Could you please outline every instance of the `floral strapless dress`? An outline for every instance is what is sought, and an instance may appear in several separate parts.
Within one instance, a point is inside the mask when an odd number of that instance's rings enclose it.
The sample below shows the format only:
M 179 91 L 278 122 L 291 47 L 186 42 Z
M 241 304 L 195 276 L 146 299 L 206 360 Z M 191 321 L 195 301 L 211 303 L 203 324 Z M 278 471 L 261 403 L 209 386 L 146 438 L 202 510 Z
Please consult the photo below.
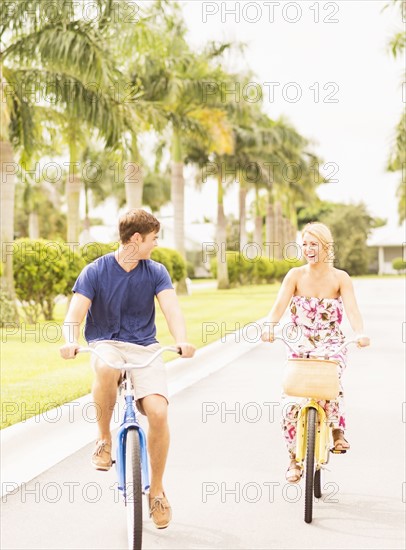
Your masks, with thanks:
M 343 306 L 342 299 L 320 298 L 297 296 L 293 296 L 290 306 L 291 321 L 287 328 L 286 336 L 297 353 L 289 351 L 289 358 L 297 357 L 304 352 L 309 356 L 326 354 L 339 362 L 340 395 L 336 401 L 318 401 L 326 412 L 327 417 L 333 427 L 345 429 L 344 400 L 341 378 L 346 366 L 346 349 L 337 354 L 334 352 L 344 343 L 344 336 L 340 328 L 343 315 Z M 289 453 L 293 456 L 296 446 L 296 423 L 301 404 L 306 400 L 283 395 L 283 413 L 282 426 Z

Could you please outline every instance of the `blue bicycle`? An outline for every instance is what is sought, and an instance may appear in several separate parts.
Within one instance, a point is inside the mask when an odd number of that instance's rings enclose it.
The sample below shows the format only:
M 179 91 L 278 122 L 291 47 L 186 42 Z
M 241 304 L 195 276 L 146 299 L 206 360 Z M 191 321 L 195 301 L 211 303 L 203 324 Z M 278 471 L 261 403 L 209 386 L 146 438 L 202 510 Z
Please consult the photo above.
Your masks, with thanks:
M 137 368 L 144 368 L 148 366 L 158 357 L 166 351 L 181 353 L 179 348 L 167 346 L 160 349 L 151 356 L 146 363 L 138 365 L 129 363 L 119 363 L 113 364 L 107 361 L 95 348 L 79 348 L 78 353 L 91 352 L 112 368 L 124 371 L 123 380 L 120 389 L 124 390 L 125 404 L 123 419 L 117 434 L 116 445 L 116 458 L 115 463 L 118 476 L 118 489 L 122 491 L 127 513 L 127 524 L 128 544 L 129 550 L 142 550 L 142 495 L 147 494 L 150 487 L 146 438 L 145 434 L 138 421 L 136 408 L 134 404 L 134 392 L 130 371 Z

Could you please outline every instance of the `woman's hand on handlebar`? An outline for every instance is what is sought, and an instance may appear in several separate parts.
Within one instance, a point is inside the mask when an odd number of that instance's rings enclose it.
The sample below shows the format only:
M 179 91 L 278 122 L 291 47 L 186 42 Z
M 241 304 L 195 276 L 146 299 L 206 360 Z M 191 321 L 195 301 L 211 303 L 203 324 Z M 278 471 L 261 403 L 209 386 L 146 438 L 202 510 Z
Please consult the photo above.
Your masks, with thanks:
M 272 343 L 275 341 L 275 338 L 273 330 L 272 330 L 268 327 L 264 327 L 262 331 L 261 338 L 262 341 Z
M 356 335 L 357 346 L 360 347 L 366 347 L 370 345 L 370 339 L 368 336 L 364 335 Z

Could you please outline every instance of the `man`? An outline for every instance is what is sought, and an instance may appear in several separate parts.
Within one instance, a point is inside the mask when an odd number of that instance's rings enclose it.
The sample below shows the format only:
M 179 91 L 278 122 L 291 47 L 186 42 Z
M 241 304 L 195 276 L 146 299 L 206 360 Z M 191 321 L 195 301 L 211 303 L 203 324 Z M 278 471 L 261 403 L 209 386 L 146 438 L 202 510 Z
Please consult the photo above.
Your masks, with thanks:
M 79 345 L 80 326 L 86 314 L 85 337 L 91 347 L 95 345 L 108 362 L 119 362 L 143 363 L 149 353 L 154 352 L 160 347 L 156 339 L 154 296 L 156 296 L 171 333 L 184 358 L 193 357 L 195 347 L 187 343 L 185 322 L 168 272 L 164 266 L 150 259 L 151 251 L 156 246 L 160 223 L 154 216 L 141 209 L 134 209 L 123 215 L 119 221 L 120 247 L 116 252 L 104 255 L 83 269 L 73 288 L 74 294 L 64 324 L 64 335 L 66 342 L 59 350 L 63 359 L 72 359 L 76 356 Z M 133 371 L 135 386 L 135 397 L 139 410 L 147 416 L 149 425 L 148 444 L 151 464 L 150 513 L 157 528 L 166 528 L 171 520 L 171 508 L 163 490 L 163 477 L 169 445 L 169 432 L 167 420 L 168 392 L 163 360 L 158 358 L 151 366 Z M 99 470 L 107 470 L 112 466 L 110 421 L 115 404 L 120 371 L 111 369 L 99 359 L 91 357 L 95 375 L 92 390 L 94 401 L 99 412 L 98 426 L 99 434 L 92 460 L 93 466 Z

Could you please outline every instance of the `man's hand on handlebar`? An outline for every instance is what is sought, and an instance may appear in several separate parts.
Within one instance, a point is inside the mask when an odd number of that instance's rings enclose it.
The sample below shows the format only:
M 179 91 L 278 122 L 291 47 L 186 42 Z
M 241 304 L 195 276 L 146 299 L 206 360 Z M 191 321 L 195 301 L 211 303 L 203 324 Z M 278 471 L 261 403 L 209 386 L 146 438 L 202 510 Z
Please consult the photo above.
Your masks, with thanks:
M 75 342 L 76 343 L 67 343 L 60 347 L 60 354 L 62 358 L 67 359 L 73 359 L 77 356 L 77 351 L 80 347 L 79 343 Z
M 186 343 L 176 343 L 176 346 L 181 349 L 181 354 L 182 358 L 190 358 L 194 356 L 196 349 L 192 344 Z

